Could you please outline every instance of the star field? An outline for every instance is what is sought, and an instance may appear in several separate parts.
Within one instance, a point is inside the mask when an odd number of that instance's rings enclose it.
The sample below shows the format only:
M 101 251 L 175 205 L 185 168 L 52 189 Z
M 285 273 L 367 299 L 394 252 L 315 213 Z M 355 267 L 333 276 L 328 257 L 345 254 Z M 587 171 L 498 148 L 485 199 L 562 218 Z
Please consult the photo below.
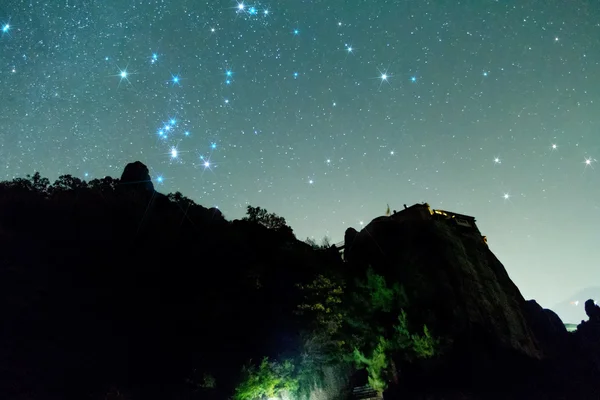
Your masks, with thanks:
M 534 297 L 547 308 L 599 280 L 600 172 L 600 7 L 588 1 L 558 2 L 489 1 L 477 2 L 407 1 L 213 1 L 169 0 L 83 2 L 71 0 L 45 2 L 6 0 L 0 6 L 0 179 L 9 179 L 38 171 L 52 180 L 65 173 L 87 179 L 120 174 L 125 164 L 139 159 L 149 167 L 158 191 L 180 191 L 205 207 L 218 206 L 228 218 L 241 218 L 247 204 L 258 205 L 285 217 L 299 238 L 328 236 L 337 243 L 348 226 L 359 228 L 390 208 L 425 201 L 438 208 L 474 215 L 493 250 L 526 297 Z

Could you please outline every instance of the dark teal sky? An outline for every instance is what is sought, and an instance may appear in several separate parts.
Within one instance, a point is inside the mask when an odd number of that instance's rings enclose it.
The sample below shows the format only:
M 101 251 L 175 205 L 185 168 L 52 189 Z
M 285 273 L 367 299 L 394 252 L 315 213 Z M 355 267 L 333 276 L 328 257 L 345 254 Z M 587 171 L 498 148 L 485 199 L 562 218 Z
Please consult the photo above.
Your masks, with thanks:
M 52 179 L 67 173 L 90 179 L 106 175 L 119 176 L 125 164 L 138 159 L 149 166 L 159 191 L 180 191 L 206 206 L 217 206 L 230 218 L 242 217 L 246 204 L 260 205 L 287 218 L 299 238 L 328 236 L 338 242 L 347 226 L 357 227 L 384 213 L 387 205 L 400 210 L 403 203 L 429 202 L 431 206 L 476 216 L 482 232 L 525 296 L 549 307 L 583 288 L 599 283 L 600 165 L 600 8 L 595 1 L 283 1 L 238 3 L 234 1 L 29 1 L 5 0 L 0 6 L 0 175 L 3 180 L 38 171 Z

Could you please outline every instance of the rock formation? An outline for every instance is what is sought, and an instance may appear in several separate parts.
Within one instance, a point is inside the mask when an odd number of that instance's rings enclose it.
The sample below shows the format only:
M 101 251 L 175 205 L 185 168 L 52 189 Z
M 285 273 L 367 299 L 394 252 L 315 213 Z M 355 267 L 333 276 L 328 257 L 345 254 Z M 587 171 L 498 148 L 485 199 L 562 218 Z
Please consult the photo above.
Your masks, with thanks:
M 525 300 L 503 266 L 481 239 L 481 235 L 475 230 L 462 229 L 445 221 L 428 221 L 408 220 L 400 222 L 388 217 L 380 217 L 365 227 L 356 237 L 351 248 L 347 249 L 350 268 L 357 269 L 371 267 L 391 281 L 402 283 L 410 303 L 406 311 L 414 326 L 427 325 L 432 332 L 448 344 L 445 352 L 447 360 L 446 365 L 456 365 L 447 372 L 459 374 L 449 379 L 472 379 L 474 383 L 489 374 L 497 373 L 499 365 L 513 365 L 525 367 L 521 360 L 529 360 L 535 362 L 544 358 L 544 352 L 536 339 L 527 319 Z
M 139 161 L 135 161 L 135 162 L 127 164 L 121 176 L 120 181 L 121 184 L 133 188 L 142 188 L 148 191 L 153 192 L 154 188 L 149 172 L 148 168 L 143 163 Z

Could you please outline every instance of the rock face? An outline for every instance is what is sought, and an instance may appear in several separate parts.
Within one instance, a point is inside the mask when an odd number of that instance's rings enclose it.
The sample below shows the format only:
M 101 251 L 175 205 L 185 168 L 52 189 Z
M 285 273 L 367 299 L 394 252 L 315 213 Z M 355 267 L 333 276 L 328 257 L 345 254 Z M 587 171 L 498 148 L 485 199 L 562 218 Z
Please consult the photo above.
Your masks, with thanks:
M 133 188 L 141 188 L 151 192 L 155 190 L 150 176 L 148 168 L 141 161 L 137 161 L 132 163 L 127 164 L 121 176 L 120 180 L 121 184 L 124 184 Z
M 525 309 L 528 321 L 533 331 L 535 336 L 545 355 L 551 357 L 557 357 L 561 355 L 568 344 L 568 333 L 564 324 L 557 314 L 553 311 L 548 309 L 544 309 L 534 300 L 528 300 L 525 305 Z
M 366 226 L 356 237 L 351 248 L 347 249 L 347 260 L 354 269 L 371 267 L 391 281 L 400 283 L 405 289 L 409 304 L 406 311 L 410 322 L 417 326 L 425 324 L 438 337 L 445 338 L 448 346 L 445 352 L 450 358 L 454 357 L 462 367 L 468 366 L 480 372 L 501 362 L 501 358 L 512 359 L 542 360 L 544 355 L 527 320 L 525 300 L 503 266 L 490 250 L 477 230 L 463 227 L 445 221 L 423 220 L 408 220 L 400 221 L 387 217 L 379 217 Z

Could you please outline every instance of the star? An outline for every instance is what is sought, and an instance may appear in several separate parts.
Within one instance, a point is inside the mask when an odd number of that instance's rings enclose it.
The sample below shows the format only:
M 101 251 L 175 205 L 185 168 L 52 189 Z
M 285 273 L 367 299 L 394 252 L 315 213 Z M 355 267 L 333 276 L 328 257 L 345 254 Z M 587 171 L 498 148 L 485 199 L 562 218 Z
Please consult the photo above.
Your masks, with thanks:
M 501 162 L 501 160 L 497 157 L 495 158 L 494 159 L 494 163 L 496 164 L 500 164 Z
M 504 200 L 508 200 L 510 198 L 510 194 L 508 193 L 504 193 L 504 194 L 503 196 Z
M 352 53 L 353 52 L 353 48 L 350 46 L 348 46 L 346 50 L 347 50 L 348 53 Z
M 171 81 L 173 85 L 180 85 L 180 77 L 177 75 L 172 75 Z
M 487 77 L 488 76 L 488 72 L 486 71 L 484 71 L 483 74 L 484 77 Z
M 311 185 L 315 182 L 311 179 L 309 179 L 308 183 Z
M 416 82 L 417 80 L 416 76 L 412 76 L 411 78 L 411 82 Z
M 159 175 L 156 179 L 158 183 L 163 183 L 164 179 L 163 177 Z
M 131 74 L 132 73 L 128 72 L 127 67 L 124 69 L 119 69 L 119 73 L 116 76 L 120 77 L 119 85 L 118 86 L 125 80 L 128 84 L 131 84 L 130 80 L 129 82 L 129 77 Z
M 176 147 L 172 147 L 170 152 L 171 156 L 172 159 L 176 159 L 178 156 L 178 151 Z
M 380 77 L 382 81 L 387 81 L 388 77 L 388 75 L 384 73 L 380 75 L 382 76 Z
M 257 9 L 254 7 L 250 7 L 248 11 L 250 15 L 256 15 L 257 13 Z
M 185 131 L 184 134 L 185 136 L 189 136 L 190 134 L 190 132 L 189 131 Z
M 298 35 L 299 34 L 299 30 L 298 29 L 294 29 L 293 32 L 294 35 Z
M 244 11 L 245 7 L 244 3 L 238 3 L 237 7 L 239 11 Z
M 212 142 L 214 143 L 211 143 L 211 149 L 216 149 L 217 146 L 216 143 Z
M 551 147 L 552 150 L 556 150 L 557 149 L 557 145 L 556 144 L 552 144 Z
M 11 27 L 10 24 L 7 23 L 2 26 L 2 32 L 4 33 L 8 33 Z

